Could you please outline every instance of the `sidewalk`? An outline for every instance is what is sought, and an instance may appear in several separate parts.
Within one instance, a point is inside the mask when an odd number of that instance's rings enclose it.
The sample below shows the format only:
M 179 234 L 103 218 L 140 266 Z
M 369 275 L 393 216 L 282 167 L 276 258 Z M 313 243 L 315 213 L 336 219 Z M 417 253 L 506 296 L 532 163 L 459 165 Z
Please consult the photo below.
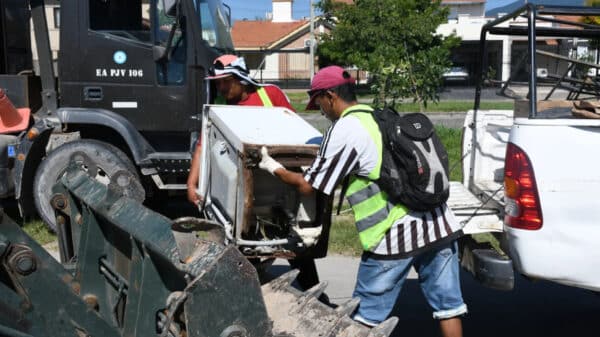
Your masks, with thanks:
M 360 259 L 356 257 L 337 255 L 330 255 L 324 258 L 315 260 L 320 280 L 329 283 L 325 291 L 333 303 L 340 304 L 351 299 L 352 293 L 354 289 Z M 277 259 L 271 268 L 270 272 L 274 275 L 280 275 L 290 270 L 289 264 L 284 259 Z M 416 279 L 418 274 L 412 269 L 407 279 Z

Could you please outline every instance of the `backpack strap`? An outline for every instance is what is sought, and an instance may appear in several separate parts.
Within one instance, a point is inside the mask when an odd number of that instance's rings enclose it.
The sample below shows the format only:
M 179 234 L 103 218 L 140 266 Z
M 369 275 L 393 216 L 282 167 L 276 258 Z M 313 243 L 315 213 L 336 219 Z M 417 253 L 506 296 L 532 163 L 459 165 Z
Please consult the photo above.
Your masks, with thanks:
M 341 191 L 337 207 L 337 211 L 336 215 L 340 215 L 340 211 L 342 206 L 344 197 L 346 192 L 349 185 L 349 175 L 348 175 L 344 177 L 342 184 Z

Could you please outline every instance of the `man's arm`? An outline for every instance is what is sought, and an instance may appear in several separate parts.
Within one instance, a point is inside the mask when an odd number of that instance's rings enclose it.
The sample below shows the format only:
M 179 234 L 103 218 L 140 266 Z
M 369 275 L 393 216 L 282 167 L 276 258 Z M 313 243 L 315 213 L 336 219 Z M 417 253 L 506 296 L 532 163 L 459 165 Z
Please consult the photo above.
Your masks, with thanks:
M 313 187 L 303 178 L 302 174 L 288 170 L 284 167 L 277 161 L 272 158 L 268 153 L 267 149 L 263 146 L 261 149 L 261 160 L 259 164 L 259 168 L 266 170 L 273 175 L 281 179 L 285 183 L 294 186 L 298 189 L 301 194 L 306 195 L 310 195 L 313 191 Z
M 198 186 L 199 179 L 200 159 L 202 150 L 201 146 L 197 145 L 192 157 L 191 163 L 190 170 L 187 180 L 187 197 L 190 202 L 194 204 L 198 204 L 201 200 L 200 196 L 196 193 Z
M 301 173 L 290 171 L 282 167 L 275 170 L 273 174 L 280 178 L 283 182 L 294 186 L 298 189 L 300 193 L 304 195 L 308 195 L 312 194 L 314 190 L 312 186 L 306 181 Z

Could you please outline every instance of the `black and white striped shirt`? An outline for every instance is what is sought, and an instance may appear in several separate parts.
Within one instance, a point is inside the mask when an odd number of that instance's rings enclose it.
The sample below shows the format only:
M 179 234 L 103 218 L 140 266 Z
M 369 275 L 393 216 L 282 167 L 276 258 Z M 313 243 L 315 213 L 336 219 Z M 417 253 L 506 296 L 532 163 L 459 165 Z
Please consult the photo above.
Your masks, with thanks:
M 336 187 L 346 175 L 353 174 L 365 177 L 376 167 L 379 157 L 377 146 L 358 118 L 350 114 L 339 119 L 329 128 L 324 137 L 316 159 L 304 175 L 304 179 L 315 189 L 328 195 L 332 194 Z M 409 211 L 409 213 L 396 221 L 379 244 L 371 253 L 393 257 L 413 255 L 435 243 L 451 240 L 459 235 L 462 227 L 447 206 L 444 205 L 430 212 Z M 349 109 L 372 110 L 367 105 L 355 105 Z

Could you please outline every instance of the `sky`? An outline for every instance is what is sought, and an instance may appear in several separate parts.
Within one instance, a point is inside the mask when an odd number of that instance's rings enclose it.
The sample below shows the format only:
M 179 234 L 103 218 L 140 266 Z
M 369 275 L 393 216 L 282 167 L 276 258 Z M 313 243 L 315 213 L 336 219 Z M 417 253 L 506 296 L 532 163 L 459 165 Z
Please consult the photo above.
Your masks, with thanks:
M 249 20 L 260 19 L 264 18 L 266 12 L 270 12 L 272 9 L 272 0 L 221 0 L 232 8 L 232 15 L 234 20 L 240 20 L 245 18 Z M 310 0 L 293 0 L 293 18 L 298 19 L 310 16 Z M 487 0 L 486 10 L 510 3 L 514 0 Z M 320 0 L 312 0 L 313 3 L 317 3 Z M 488 6 L 493 3 L 493 7 Z
M 230 6 L 232 10 L 232 16 L 234 20 L 241 20 L 245 18 L 249 20 L 261 19 L 265 18 L 265 13 L 272 11 L 272 0 L 221 0 L 226 4 Z M 294 0 L 292 11 L 294 20 L 310 16 L 310 0 Z M 315 3 L 319 0 L 312 0 Z
M 240 20 L 244 19 L 252 20 L 265 18 L 265 13 L 272 10 L 272 0 L 223 0 L 223 2 L 231 7 L 232 11 L 232 16 L 234 20 Z M 294 0 L 293 5 L 293 18 L 298 19 L 310 16 L 310 0 Z M 486 5 L 486 11 L 494 8 L 512 3 L 515 0 L 487 0 Z M 565 0 L 563 4 L 567 5 L 569 4 L 569 0 Z M 319 1 L 317 0 L 313 0 L 313 4 Z

